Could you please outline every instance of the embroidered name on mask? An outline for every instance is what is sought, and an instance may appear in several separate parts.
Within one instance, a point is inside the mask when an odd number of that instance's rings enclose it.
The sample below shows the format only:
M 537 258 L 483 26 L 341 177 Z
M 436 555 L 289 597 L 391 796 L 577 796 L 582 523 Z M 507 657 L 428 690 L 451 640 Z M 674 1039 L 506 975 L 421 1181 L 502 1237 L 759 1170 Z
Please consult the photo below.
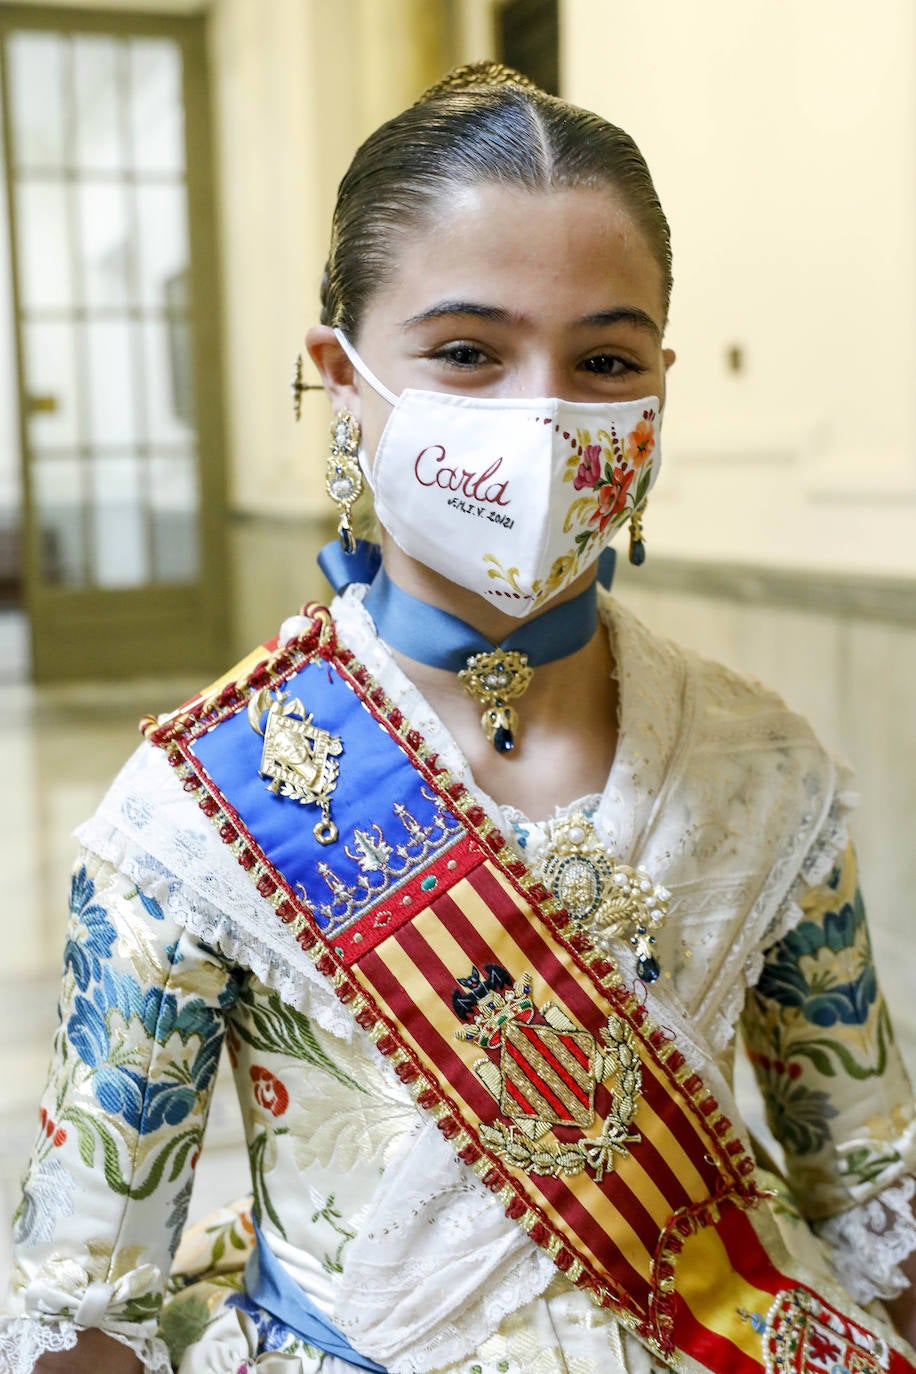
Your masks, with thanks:
M 444 466 L 447 455 L 445 447 L 440 444 L 427 446 L 418 454 L 414 467 L 415 476 L 420 484 L 425 487 L 435 486 L 453 492 L 460 492 L 472 500 L 503 507 L 511 505 L 511 498 L 507 496 L 508 481 L 504 480 L 485 486 L 502 467 L 502 458 L 497 458 L 482 472 L 478 473 L 468 469 Z M 435 463 L 444 465 L 436 468 Z

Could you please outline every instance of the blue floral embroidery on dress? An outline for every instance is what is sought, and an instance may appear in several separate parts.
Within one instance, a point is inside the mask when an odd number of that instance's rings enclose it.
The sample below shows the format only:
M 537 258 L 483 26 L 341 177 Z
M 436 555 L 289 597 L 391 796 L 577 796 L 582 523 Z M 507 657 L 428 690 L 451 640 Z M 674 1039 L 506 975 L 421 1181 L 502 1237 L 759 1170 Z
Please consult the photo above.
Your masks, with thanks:
M 52 1240 L 58 1220 L 73 1214 L 76 1183 L 71 1173 L 57 1159 L 43 1160 L 32 1172 L 27 1184 L 23 1187 L 23 1199 L 14 1221 L 13 1238 L 15 1243 L 42 1244 Z
M 119 1066 L 106 1066 L 99 1069 L 93 1081 L 95 1096 L 105 1111 L 120 1116 L 142 1136 L 159 1130 L 163 1125 L 176 1126 L 185 1120 L 194 1107 L 197 1095 L 195 1089 L 189 1085 L 163 1082 L 149 1082 L 145 1076 L 137 1071 Z
M 116 935 L 116 931 L 103 907 L 93 902 L 95 886 L 84 865 L 72 877 L 71 885 L 70 908 L 75 918 L 87 932 L 77 940 L 68 937 L 64 953 L 64 968 L 72 970 L 77 984 L 84 992 L 90 981 L 99 979 L 102 973 L 103 961 L 110 958 Z
M 104 1063 L 109 1055 L 110 1045 L 106 1022 L 92 1002 L 84 996 L 77 995 L 74 1001 L 74 1010 L 67 1023 L 67 1034 L 73 1047 L 84 1064 L 91 1068 L 97 1067 Z
M 830 1138 L 830 1120 L 836 1118 L 838 1113 L 826 1092 L 813 1089 L 769 1065 L 760 1074 L 764 1080 L 768 1123 L 776 1139 L 791 1151 L 800 1156 L 812 1154 L 825 1146 Z
M 216 1071 L 222 1040 L 222 1019 L 200 998 L 192 997 L 180 1005 L 177 996 L 158 987 L 144 987 L 129 973 L 102 962 L 101 952 L 108 956 L 116 934 L 101 906 L 90 905 L 95 889 L 83 868 L 74 880 L 76 910 L 90 937 L 82 944 L 71 941 L 74 951 L 71 962 L 80 992 L 76 994 L 66 1031 L 81 1062 L 95 1071 L 92 1083 L 95 1098 L 104 1110 L 120 1117 L 141 1135 L 151 1134 L 165 1125 L 177 1126 L 194 1111 L 198 1093 L 206 1090 Z M 196 1036 L 202 1043 L 192 1062 L 183 1070 L 181 1080 L 152 1083 L 134 1067 L 118 1062 L 119 1027 L 111 1027 L 115 1014 L 127 1025 L 138 1019 L 147 1037 L 156 1045 L 164 1046 L 175 1033 L 184 1045 Z M 156 919 L 147 899 L 137 893 L 146 911 Z
M 141 891 L 137 893 L 140 901 L 147 913 L 155 919 L 160 921 L 164 919 L 164 914 L 161 905 L 157 900 Z
M 758 993 L 784 1006 L 798 1008 L 809 1023 L 823 1027 L 865 1024 L 878 993 L 875 971 L 871 961 L 864 906 L 860 892 L 856 891 L 853 902 L 846 902 L 836 911 L 828 911 L 821 922 L 805 921 L 783 938 L 776 950 L 771 952 L 758 984 Z M 833 955 L 856 954 L 860 970 L 856 977 L 843 982 L 835 981 L 835 965 L 821 970 L 816 962 L 822 951 Z
M 201 1048 L 189 1068 L 190 1083 L 166 1082 L 150 1083 L 144 1075 L 131 1068 L 111 1063 L 112 1049 L 108 1024 L 97 1007 L 85 997 L 77 995 L 67 1029 L 73 1047 L 84 1064 L 96 1070 L 92 1084 L 97 1101 L 106 1111 L 120 1116 L 142 1135 L 158 1130 L 162 1125 L 179 1125 L 194 1108 L 198 1092 L 206 1090 L 216 1070 L 222 1041 L 221 1027 L 202 1001 L 189 1003 L 176 1015 L 175 998 L 148 991 L 144 1000 L 153 1014 L 142 1018 L 148 1034 L 162 1045 L 176 1029 L 184 1044 L 195 1033 L 202 1038 Z M 165 1002 L 170 1003 L 164 1019 L 154 1013 Z
M 193 1181 L 192 1173 L 174 1197 L 166 1224 L 166 1228 L 169 1233 L 169 1254 L 173 1260 L 182 1236 L 192 1195 Z

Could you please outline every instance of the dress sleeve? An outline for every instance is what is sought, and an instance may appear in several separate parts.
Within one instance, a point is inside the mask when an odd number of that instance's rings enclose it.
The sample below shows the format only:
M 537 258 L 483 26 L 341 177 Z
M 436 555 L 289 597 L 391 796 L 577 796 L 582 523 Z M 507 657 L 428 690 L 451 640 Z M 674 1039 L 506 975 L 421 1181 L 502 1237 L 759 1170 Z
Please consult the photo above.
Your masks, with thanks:
M 224 1016 L 236 997 L 236 983 L 227 964 L 177 925 L 156 898 L 140 889 L 115 867 L 84 851 L 74 871 L 59 1011 L 49 1078 L 41 1102 L 38 1129 L 14 1222 L 12 1283 L 5 1316 L 0 1318 L 0 1368 L 26 1374 L 43 1352 L 73 1348 L 80 1328 L 97 1327 L 132 1348 L 149 1374 L 170 1374 L 167 1350 L 156 1334 L 157 1318 L 171 1260 L 184 1223 L 224 1032 Z
M 826 1242 L 839 1277 L 857 1300 L 897 1296 L 907 1284 L 897 1265 L 916 1247 L 916 1227 L 910 1205 L 916 1161 L 916 1107 L 875 972 L 854 851 L 850 844 L 823 882 L 808 888 L 801 898 L 802 921 L 766 951 L 759 981 L 749 994 L 741 1021 L 745 1042 L 764 1099 L 768 1123 L 784 1152 L 789 1183 L 799 1210 Z

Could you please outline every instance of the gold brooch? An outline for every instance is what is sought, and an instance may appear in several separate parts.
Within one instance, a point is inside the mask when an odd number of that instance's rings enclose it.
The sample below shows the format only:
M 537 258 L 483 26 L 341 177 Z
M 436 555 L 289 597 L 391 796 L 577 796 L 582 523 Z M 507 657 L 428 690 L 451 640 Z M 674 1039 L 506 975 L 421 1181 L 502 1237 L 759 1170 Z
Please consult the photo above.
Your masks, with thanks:
M 301 804 L 319 806 L 322 818 L 313 828 L 314 837 L 323 845 L 333 844 L 338 839 L 338 828 L 330 818 L 330 798 L 336 786 L 339 768 L 336 758 L 344 750 L 341 739 L 316 726 L 299 699 L 291 699 L 281 690 L 274 696 L 265 687 L 253 695 L 248 706 L 248 717 L 251 727 L 265 739 L 258 773 L 269 780 L 268 789 L 276 795 L 292 798 Z M 267 711 L 266 725 L 262 728 L 261 718 Z
M 458 677 L 466 691 L 484 707 L 481 723 L 484 733 L 499 754 L 513 751 L 518 723 L 517 711 L 509 703 L 522 695 L 531 682 L 533 671 L 524 652 L 496 648 L 492 651 L 477 653 L 468 658 L 466 667 L 458 672 Z
M 636 973 L 643 982 L 650 983 L 659 979 L 660 965 L 653 951 L 656 932 L 667 916 L 670 894 L 666 888 L 655 883 L 643 866 L 633 868 L 620 862 L 607 853 L 588 817 L 579 812 L 551 823 L 549 848 L 534 870 L 575 921 L 586 923 L 605 938 L 627 938 L 637 956 Z

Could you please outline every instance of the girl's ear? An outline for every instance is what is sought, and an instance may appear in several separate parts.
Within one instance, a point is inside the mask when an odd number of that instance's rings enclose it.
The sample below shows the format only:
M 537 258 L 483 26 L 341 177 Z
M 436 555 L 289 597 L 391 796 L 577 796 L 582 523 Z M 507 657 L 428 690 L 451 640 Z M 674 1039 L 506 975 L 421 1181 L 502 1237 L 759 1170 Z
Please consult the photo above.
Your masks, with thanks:
M 334 411 L 347 410 L 360 420 L 360 401 L 354 369 L 330 326 L 316 325 L 308 330 L 305 339 L 306 348 L 321 377 Z

